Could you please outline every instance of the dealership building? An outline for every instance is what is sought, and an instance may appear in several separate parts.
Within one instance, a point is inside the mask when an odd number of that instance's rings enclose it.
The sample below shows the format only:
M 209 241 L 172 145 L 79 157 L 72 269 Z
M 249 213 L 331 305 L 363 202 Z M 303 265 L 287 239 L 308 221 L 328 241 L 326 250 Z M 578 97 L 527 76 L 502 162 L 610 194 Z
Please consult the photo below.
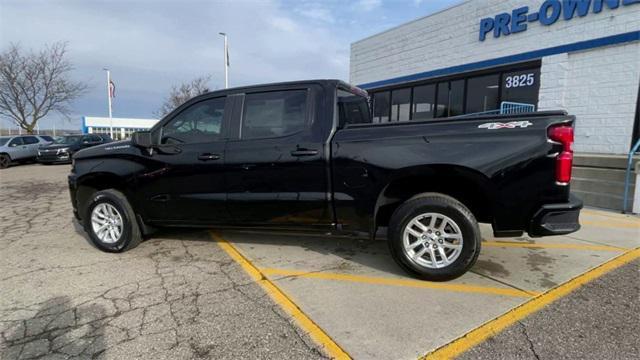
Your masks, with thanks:
M 93 117 L 82 116 L 82 132 L 89 134 L 104 134 L 109 135 L 113 130 L 113 136 L 114 140 L 121 140 L 130 138 L 131 134 L 137 131 L 143 131 L 149 129 L 160 120 L 154 119 L 124 118 Z
M 470 0 L 358 41 L 351 45 L 350 82 L 368 90 L 372 97 L 374 122 L 427 120 L 476 113 L 507 113 L 515 108 L 522 111 L 565 110 L 576 117 L 574 150 L 576 154 L 572 190 L 589 205 L 622 210 L 627 155 L 640 136 L 639 112 L 640 72 L 640 0 Z M 632 199 L 634 187 L 632 182 L 630 189 Z

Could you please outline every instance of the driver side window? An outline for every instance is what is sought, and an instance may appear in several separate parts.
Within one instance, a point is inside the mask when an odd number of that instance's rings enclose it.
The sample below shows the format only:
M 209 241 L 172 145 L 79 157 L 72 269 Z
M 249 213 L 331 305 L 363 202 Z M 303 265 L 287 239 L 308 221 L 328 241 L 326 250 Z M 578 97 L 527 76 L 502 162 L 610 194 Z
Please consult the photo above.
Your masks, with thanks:
M 225 101 L 225 97 L 220 98 L 209 99 L 194 104 L 182 111 L 163 127 L 161 143 L 166 144 L 191 143 L 199 143 L 215 141 L 221 138 Z

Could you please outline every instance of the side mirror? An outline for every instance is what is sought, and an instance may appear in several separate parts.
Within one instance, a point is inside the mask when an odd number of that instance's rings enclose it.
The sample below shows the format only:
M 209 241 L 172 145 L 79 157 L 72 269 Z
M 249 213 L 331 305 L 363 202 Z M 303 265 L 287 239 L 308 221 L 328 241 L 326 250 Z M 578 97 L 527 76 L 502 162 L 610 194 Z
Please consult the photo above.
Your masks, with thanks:
M 131 141 L 134 146 L 136 146 L 144 148 L 151 148 L 154 146 L 151 132 L 147 131 L 141 131 L 139 132 L 134 132 L 131 136 Z

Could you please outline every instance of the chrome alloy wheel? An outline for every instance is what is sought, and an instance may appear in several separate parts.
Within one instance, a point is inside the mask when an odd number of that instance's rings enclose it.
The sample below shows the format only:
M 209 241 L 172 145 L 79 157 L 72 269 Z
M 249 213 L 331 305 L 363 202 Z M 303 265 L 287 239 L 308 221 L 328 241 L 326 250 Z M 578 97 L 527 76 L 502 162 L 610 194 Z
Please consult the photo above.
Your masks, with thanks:
M 434 269 L 446 267 L 455 261 L 461 254 L 463 243 L 463 239 L 461 231 L 458 225 L 450 218 L 444 215 L 437 213 L 426 213 L 417 216 L 407 223 L 403 235 L 403 246 L 406 256 L 417 264 L 424 267 Z
M 94 208 L 91 215 L 92 230 L 97 237 L 104 243 L 112 244 L 117 242 L 120 238 L 123 232 L 123 220 L 121 215 L 115 207 L 108 203 L 101 203 Z

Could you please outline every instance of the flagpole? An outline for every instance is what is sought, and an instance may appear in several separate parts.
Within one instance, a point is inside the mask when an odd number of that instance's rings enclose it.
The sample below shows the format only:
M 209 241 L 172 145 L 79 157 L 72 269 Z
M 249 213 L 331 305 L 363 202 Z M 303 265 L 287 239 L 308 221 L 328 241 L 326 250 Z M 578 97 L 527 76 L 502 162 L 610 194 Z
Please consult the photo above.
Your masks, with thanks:
M 226 33 L 218 33 L 224 37 L 224 59 L 223 57 L 224 64 L 225 84 L 225 89 L 228 88 L 228 39 Z
M 111 91 L 111 87 L 110 70 L 105 68 L 102 70 L 105 70 L 107 75 L 107 87 L 108 107 L 109 120 L 110 130 L 110 136 L 113 140 L 114 138 L 113 132 L 112 113 L 112 108 Z

